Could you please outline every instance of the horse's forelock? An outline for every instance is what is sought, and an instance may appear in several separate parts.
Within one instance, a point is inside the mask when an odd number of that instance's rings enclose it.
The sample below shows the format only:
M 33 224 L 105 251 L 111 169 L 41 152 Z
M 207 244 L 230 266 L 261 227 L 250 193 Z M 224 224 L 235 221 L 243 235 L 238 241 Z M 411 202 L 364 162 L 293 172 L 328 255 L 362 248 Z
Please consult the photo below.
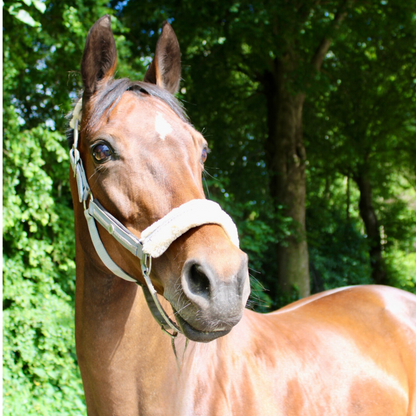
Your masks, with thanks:
M 88 119 L 87 130 L 93 127 L 103 116 L 107 116 L 118 102 L 124 92 L 129 91 L 135 92 L 139 95 L 146 94 L 159 99 L 166 103 L 176 114 L 182 121 L 189 122 L 182 105 L 173 95 L 159 87 L 149 83 L 137 81 L 132 81 L 129 79 L 125 78 L 114 80 L 106 85 L 106 86 L 96 97 L 97 104 L 92 106 Z M 66 134 L 69 147 L 73 145 L 74 136 L 73 129 L 69 129 Z M 71 111 L 70 118 L 73 116 Z

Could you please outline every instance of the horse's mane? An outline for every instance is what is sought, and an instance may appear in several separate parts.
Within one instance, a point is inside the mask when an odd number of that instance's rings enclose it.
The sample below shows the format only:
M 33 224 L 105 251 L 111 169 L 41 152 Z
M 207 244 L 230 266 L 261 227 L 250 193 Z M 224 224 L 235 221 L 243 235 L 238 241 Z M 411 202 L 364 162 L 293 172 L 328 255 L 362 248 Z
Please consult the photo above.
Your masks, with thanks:
M 124 92 L 129 91 L 135 92 L 139 96 L 148 95 L 159 99 L 166 103 L 178 116 L 182 120 L 189 123 L 189 121 L 182 105 L 172 94 L 156 85 L 145 82 L 133 81 L 127 78 L 114 80 L 106 85 L 104 89 L 97 94 L 96 99 L 101 104 L 95 106 L 94 105 L 88 121 L 88 126 L 91 126 L 98 122 L 103 115 L 108 115 L 116 104 L 117 104 Z M 67 139 L 69 147 L 72 147 L 74 138 L 74 133 L 72 128 L 67 130 Z M 76 104 L 67 118 L 71 119 Z M 82 98 L 82 91 L 80 95 Z

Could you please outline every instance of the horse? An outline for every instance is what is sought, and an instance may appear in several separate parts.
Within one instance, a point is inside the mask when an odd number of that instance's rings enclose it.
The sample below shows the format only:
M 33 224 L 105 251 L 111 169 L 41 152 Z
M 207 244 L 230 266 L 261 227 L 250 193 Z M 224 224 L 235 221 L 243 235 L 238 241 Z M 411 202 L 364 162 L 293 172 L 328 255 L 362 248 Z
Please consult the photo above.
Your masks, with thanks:
M 75 107 L 70 125 L 71 163 L 70 182 L 74 208 L 76 251 L 76 297 L 75 301 L 76 347 L 89 415 L 153 416 L 300 415 L 416 416 L 416 296 L 388 286 L 359 286 L 331 290 L 308 297 L 269 314 L 260 314 L 245 308 L 250 290 L 247 255 L 240 250 L 234 222 L 219 206 L 205 198 L 201 177 L 208 148 L 202 135 L 193 128 L 173 94 L 178 93 L 181 70 L 179 43 L 169 22 L 164 24 L 153 59 L 142 82 L 114 78 L 117 54 L 109 16 L 104 16 L 93 25 L 87 37 L 81 65 L 83 85 L 82 97 Z

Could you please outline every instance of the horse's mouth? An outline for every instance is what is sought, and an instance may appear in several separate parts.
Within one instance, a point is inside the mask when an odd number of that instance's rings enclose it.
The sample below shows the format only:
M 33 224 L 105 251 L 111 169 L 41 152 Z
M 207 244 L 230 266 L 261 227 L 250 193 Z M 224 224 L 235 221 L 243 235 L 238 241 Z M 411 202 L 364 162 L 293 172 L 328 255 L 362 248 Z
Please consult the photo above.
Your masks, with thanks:
M 176 320 L 180 327 L 184 335 L 189 339 L 193 341 L 206 343 L 212 341 L 229 333 L 232 328 L 224 330 L 206 331 L 199 330 L 195 328 L 188 323 L 178 314 L 175 315 Z

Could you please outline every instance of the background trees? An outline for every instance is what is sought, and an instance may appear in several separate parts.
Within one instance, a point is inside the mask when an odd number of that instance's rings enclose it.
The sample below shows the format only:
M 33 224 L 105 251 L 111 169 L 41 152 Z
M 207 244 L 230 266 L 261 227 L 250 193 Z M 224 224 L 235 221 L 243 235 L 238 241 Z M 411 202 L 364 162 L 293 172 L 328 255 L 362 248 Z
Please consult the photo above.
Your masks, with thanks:
M 85 411 L 74 351 L 73 326 L 74 257 L 71 203 L 67 178 L 69 166 L 64 135 L 67 115 L 81 85 L 78 71 L 86 34 L 93 21 L 110 12 L 119 55 L 118 75 L 140 80 L 150 59 L 162 21 L 169 18 L 181 43 L 183 66 L 182 99 L 195 126 L 204 133 L 211 146 L 205 177 L 207 196 L 220 202 L 238 223 L 243 249 L 249 253 L 254 288 L 250 306 L 264 312 L 306 293 L 348 284 L 383 282 L 416 291 L 416 224 L 415 59 L 415 0 L 358 2 L 350 1 L 243 1 L 225 2 L 202 0 L 198 2 L 172 0 L 145 2 L 42 2 L 32 0 L 4 3 L 4 132 L 3 155 L 4 193 L 4 414 L 78 414 Z
M 391 267 L 392 252 L 397 252 L 405 239 L 410 244 L 405 250 L 414 245 L 415 223 L 414 212 L 404 200 L 414 198 L 413 173 L 414 168 L 406 162 L 408 156 L 415 153 L 414 137 L 411 132 L 414 119 L 413 111 L 415 94 L 414 38 L 415 34 L 411 7 L 398 7 L 394 2 L 377 6 L 357 8 L 356 17 L 347 19 L 346 41 L 339 42 L 328 56 L 323 70 L 331 82 L 326 91 L 322 90 L 316 98 L 319 103 L 311 115 L 315 120 L 308 120 L 315 129 L 310 131 L 310 139 L 315 145 L 310 151 L 321 153 L 315 156 L 328 162 L 330 170 L 346 178 L 346 219 L 350 221 L 351 186 L 356 187 L 358 194 L 358 207 L 366 237 L 372 282 L 383 284 L 394 282 L 398 272 Z M 406 236 L 399 244 L 396 226 Z M 389 216 L 396 209 L 395 219 Z M 323 114 L 318 108 L 325 109 Z
M 253 193 L 259 182 L 251 182 L 250 178 L 263 177 L 263 196 L 252 199 L 267 201 L 263 206 L 277 218 L 265 220 L 278 238 L 272 252 L 268 254 L 276 265 L 270 285 L 277 292 L 291 296 L 293 289 L 303 295 L 309 293 L 309 265 L 314 268 L 313 259 L 308 260 L 306 212 L 307 200 L 306 175 L 309 147 L 314 147 L 330 128 L 325 119 L 312 122 L 313 114 L 320 114 L 325 107 L 332 113 L 324 115 L 340 130 L 342 123 L 349 128 L 340 157 L 356 167 L 352 170 L 337 164 L 338 173 L 351 179 L 360 189 L 359 212 L 365 228 L 373 282 L 389 282 L 382 254 L 381 229 L 371 193 L 375 182 L 383 181 L 381 176 L 370 181 L 368 163 L 364 161 L 369 142 L 371 149 L 383 142 L 386 150 L 393 136 L 402 144 L 407 134 L 405 125 L 413 118 L 408 110 L 413 107 L 414 51 L 414 2 L 407 3 L 378 1 L 363 5 L 353 1 L 331 1 L 323 3 L 312 1 L 287 2 L 283 1 L 238 2 L 223 4 L 210 1 L 198 2 L 198 9 L 189 1 L 165 1 L 163 9 L 152 2 L 145 14 L 141 15 L 142 5 L 132 1 L 120 10 L 120 18 L 131 30 L 130 35 L 139 50 L 144 38 L 156 32 L 158 20 L 170 18 L 181 41 L 185 66 L 184 99 L 196 105 L 187 107 L 194 123 L 212 134 L 211 144 L 229 161 L 218 160 L 218 165 L 227 167 L 232 159 L 233 167 L 226 172 L 231 181 L 228 188 L 239 201 Z M 322 166 L 329 166 L 325 174 L 333 172 L 332 159 L 324 143 Z M 290 219 L 290 232 L 279 234 L 282 215 Z M 251 164 L 250 176 L 242 187 L 238 182 Z M 384 104 L 370 111 L 371 101 Z M 395 90 L 400 98 L 400 107 L 393 95 Z M 336 134 L 337 147 L 343 140 Z M 348 109 L 356 113 L 352 119 Z M 245 146 L 248 154 L 240 154 Z M 381 168 L 378 173 L 392 171 Z M 237 179 L 233 183 L 233 170 Z M 335 116 L 335 110 L 343 120 Z M 381 167 L 379 159 L 374 163 Z

